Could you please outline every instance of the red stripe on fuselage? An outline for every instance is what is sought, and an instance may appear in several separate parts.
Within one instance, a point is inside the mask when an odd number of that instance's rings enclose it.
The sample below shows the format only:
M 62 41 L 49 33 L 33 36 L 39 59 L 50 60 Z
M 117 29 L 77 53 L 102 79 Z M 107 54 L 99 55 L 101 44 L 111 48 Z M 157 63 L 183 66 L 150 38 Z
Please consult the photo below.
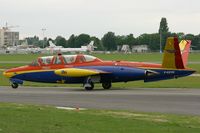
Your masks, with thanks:
M 103 61 L 99 62 L 100 61 L 96 62 L 90 62 L 80 63 L 76 63 L 68 65 L 60 64 L 62 65 L 52 65 L 36 66 L 24 66 L 10 69 L 5 72 L 18 72 L 25 71 L 42 70 L 53 70 L 65 68 L 70 68 L 84 66 L 121 66 L 137 68 L 139 67 L 143 67 L 148 69 L 149 68 L 162 68 L 161 64 L 148 63 L 142 62 L 136 62 L 120 61 Z

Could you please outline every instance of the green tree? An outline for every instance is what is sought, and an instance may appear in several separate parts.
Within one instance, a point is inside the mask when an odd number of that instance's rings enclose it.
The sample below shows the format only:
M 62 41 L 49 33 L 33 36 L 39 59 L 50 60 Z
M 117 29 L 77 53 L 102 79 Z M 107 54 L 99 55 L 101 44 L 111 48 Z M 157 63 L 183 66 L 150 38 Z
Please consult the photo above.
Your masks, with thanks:
M 102 43 L 103 45 L 106 50 L 116 50 L 117 46 L 116 44 L 116 40 L 115 33 L 111 32 L 109 32 L 105 34 L 102 39 Z
M 28 45 L 32 45 L 43 48 L 43 44 L 45 46 L 47 46 L 47 38 L 44 38 L 44 40 L 39 40 L 39 37 L 36 36 L 32 37 L 28 37 L 24 39 L 27 40 L 28 44 Z
M 154 34 L 150 34 L 150 37 L 148 46 L 152 51 L 156 51 L 159 50 L 160 39 L 160 35 L 157 33 L 152 33 Z
M 169 31 L 167 20 L 167 19 L 163 17 L 164 18 L 161 18 L 159 30 L 159 34 L 168 33 Z
M 190 34 L 186 34 L 184 38 L 187 40 L 193 40 L 195 36 L 196 35 Z
M 137 38 L 138 45 L 149 45 L 150 43 L 150 34 L 145 33 L 141 35 Z
M 42 48 L 44 48 L 48 46 L 48 40 L 46 36 L 42 41 L 41 39 L 42 43 Z
M 115 41 L 117 46 L 120 45 L 122 45 L 127 44 L 126 37 L 127 36 L 122 35 L 124 36 L 119 36 L 119 35 L 115 37 Z
M 126 45 L 124 44 L 131 46 L 136 44 L 136 40 L 133 35 L 134 34 L 128 34 L 130 35 L 125 35 L 121 36 L 117 35 L 119 36 L 116 36 L 116 45 Z
M 183 32 L 179 32 L 177 33 L 173 33 L 171 34 L 177 36 L 179 40 L 183 40 L 185 38 L 185 34 Z
M 191 45 L 193 46 L 191 46 L 193 50 L 199 50 L 200 48 L 200 35 L 196 35 L 196 36 L 192 34 L 186 34 L 185 37 L 186 40 L 191 40 L 192 41 Z
M 90 36 L 87 34 L 80 34 L 75 40 L 75 45 L 72 47 L 81 47 L 81 46 L 89 43 L 90 41 Z
M 34 45 L 38 43 L 39 41 L 39 37 L 35 36 L 33 37 L 29 37 L 25 38 L 27 41 L 29 46 L 30 45 Z
M 55 43 L 57 46 L 61 46 L 66 47 L 67 42 L 65 38 L 61 36 L 57 36 L 55 40 Z
M 167 21 L 167 19 L 163 17 L 164 18 L 161 18 L 159 29 L 160 39 L 161 43 L 160 41 L 161 45 L 161 49 L 159 50 L 162 50 L 168 36 L 169 29 Z
M 194 38 L 193 43 L 192 41 L 192 46 L 194 46 L 193 49 L 196 50 L 200 50 L 200 33 L 198 36 L 197 34 Z
M 71 47 L 71 48 L 75 47 L 75 43 L 76 37 L 74 34 L 72 34 L 67 41 L 67 47 Z
M 133 34 L 128 34 L 130 35 L 127 35 L 126 39 L 126 43 L 130 46 L 138 44 L 137 43 L 136 38 L 134 38 Z
M 148 34 L 145 33 L 145 34 L 140 35 L 137 39 L 138 46 L 139 45 L 148 45 L 148 46 L 152 51 L 156 51 L 159 50 L 160 36 L 158 33 Z

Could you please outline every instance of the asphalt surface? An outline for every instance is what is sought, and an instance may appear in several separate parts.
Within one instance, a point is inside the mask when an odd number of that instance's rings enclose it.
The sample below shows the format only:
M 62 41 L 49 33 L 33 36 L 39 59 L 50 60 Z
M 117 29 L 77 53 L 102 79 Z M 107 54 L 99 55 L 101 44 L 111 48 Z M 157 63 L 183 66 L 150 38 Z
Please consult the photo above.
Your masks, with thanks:
M 81 88 L 77 88 L 69 89 L 71 88 L 39 87 L 20 87 L 15 90 L 10 87 L 0 87 L 0 102 L 9 102 L 22 103 L 37 104 L 58 106 L 71 107 L 87 108 L 94 109 L 100 109 L 123 110 L 134 111 L 153 112 L 157 112 L 179 114 L 200 115 L 200 89 L 178 89 L 174 88 L 166 89 L 154 89 L 150 88 L 140 89 L 141 88 L 135 89 L 120 89 L 102 90 L 86 91 Z

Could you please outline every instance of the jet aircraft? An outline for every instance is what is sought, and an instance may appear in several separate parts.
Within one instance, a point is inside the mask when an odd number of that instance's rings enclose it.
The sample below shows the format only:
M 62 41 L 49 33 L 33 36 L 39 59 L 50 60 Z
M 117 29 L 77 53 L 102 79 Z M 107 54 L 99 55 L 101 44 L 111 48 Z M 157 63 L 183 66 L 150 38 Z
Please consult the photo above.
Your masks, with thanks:
M 62 46 L 57 46 L 51 41 L 49 41 L 50 46 L 45 48 L 46 51 L 51 51 L 51 53 L 58 52 L 85 52 L 90 51 L 90 52 L 94 50 L 94 48 L 96 48 L 94 45 L 94 41 L 92 41 L 88 44 L 86 46 L 82 46 L 79 48 L 65 48 Z
M 64 55 L 60 54 L 53 56 L 40 57 L 28 65 L 7 70 L 2 74 L 9 78 L 11 83 L 12 88 L 17 88 L 19 84 L 22 85 L 24 81 L 28 81 L 50 83 L 77 84 L 82 84 L 86 90 L 92 90 L 95 83 L 101 83 L 104 89 L 110 89 L 113 82 L 127 82 L 131 81 L 144 80 L 144 82 L 158 81 L 161 80 L 172 79 L 187 76 L 195 72 L 195 71 L 187 67 L 187 62 L 191 41 L 189 40 L 183 40 L 179 43 L 177 37 L 171 37 L 167 39 L 167 41 L 164 50 L 163 60 L 162 64 L 150 63 L 140 62 L 118 61 L 104 61 L 100 59 L 90 55 L 85 55 L 81 54 L 75 55 Z

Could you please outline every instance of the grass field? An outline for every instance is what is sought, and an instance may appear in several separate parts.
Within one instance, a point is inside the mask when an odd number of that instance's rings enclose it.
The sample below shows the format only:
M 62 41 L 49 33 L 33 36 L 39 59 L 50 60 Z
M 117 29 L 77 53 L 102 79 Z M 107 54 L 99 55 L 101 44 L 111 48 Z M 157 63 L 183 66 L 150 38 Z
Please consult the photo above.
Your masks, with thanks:
M 55 107 L 47 106 L 28 105 L 7 103 L 0 103 L 0 133 L 148 133 L 200 133 L 200 116 L 193 116 L 177 115 L 154 113 L 132 112 L 125 111 L 93 110 L 85 110 L 81 111 L 75 110 L 73 111 L 56 109 Z M 139 81 L 126 83 L 119 83 L 113 84 L 113 89 L 133 88 L 200 88 L 200 77 L 187 77 L 178 79 L 155 82 L 149 83 L 143 83 L 143 81 Z M 158 53 L 154 53 L 152 54 L 135 54 L 131 55 L 107 54 L 108 55 L 100 54 L 93 55 L 106 60 L 127 60 L 134 61 L 157 62 L 161 62 L 162 56 Z M 34 60 L 39 56 L 44 56 L 42 55 L 0 55 L 0 65 L 0 69 L 5 69 L 20 66 L 25 64 Z M 190 59 L 188 59 L 194 63 L 189 64 L 189 68 L 190 67 L 197 69 L 200 74 L 200 64 L 197 62 L 200 62 L 200 54 L 191 54 Z M 79 87 L 82 85 L 54 84 L 47 84 L 39 83 L 25 82 L 24 86 L 60 86 L 75 87 Z M 9 85 L 8 79 L 2 76 L 2 71 L 0 71 L 0 86 L 5 86 Z M 15 63 L 1 63 L 4 61 L 15 61 Z M 97 89 L 101 88 L 101 85 L 95 85 Z
M 143 81 L 130 82 L 125 84 L 126 83 L 119 83 L 113 84 L 114 89 L 115 88 L 127 88 L 125 87 L 132 88 L 142 88 L 140 87 L 147 88 L 153 88 L 199 88 L 200 86 L 200 77 L 184 77 L 186 78 L 182 78 L 174 80 L 169 80 L 156 82 L 148 83 L 143 83 Z M 155 62 L 161 62 L 162 60 L 162 55 L 159 53 L 147 53 L 143 54 L 94 54 L 94 56 L 98 57 L 105 60 L 123 60 L 134 61 Z M 34 60 L 38 57 L 40 56 L 44 56 L 45 55 L 35 54 L 23 55 L 17 54 L 19 55 L 0 55 L 0 64 L 0 69 L 6 69 L 10 68 L 24 65 Z M 198 71 L 196 72 L 200 74 L 200 53 L 196 53 L 194 54 L 190 54 L 189 59 L 190 63 L 191 62 L 188 66 Z M 25 82 L 25 84 L 23 85 L 30 86 L 74 86 L 79 87 L 82 85 L 67 85 L 51 84 L 33 83 L 29 82 Z M 9 85 L 9 83 L 8 79 L 7 79 L 2 76 L 2 72 L 0 72 L 0 85 L 5 85 L 5 86 Z M 12 61 L 9 63 L 4 61 Z M 97 85 L 98 88 L 101 85 Z M 14 63 L 11 62 L 14 61 Z M 1 63 L 2 62 L 4 62 L 5 63 Z
M 70 111 L 57 109 L 54 107 L 30 105 L 14 104 L 0 103 L 0 132 L 3 133 L 148 133 L 200 133 L 200 116 L 191 116 L 175 115 L 152 113 L 126 112 L 127 111 L 109 111 L 103 110 L 99 111 L 95 110 L 89 110 L 77 111 L 79 110 Z
M 129 54 L 123 54 L 120 53 L 116 54 L 91 54 L 102 59 L 107 60 L 120 60 L 137 61 L 145 61 L 150 62 L 154 61 L 159 62 L 157 61 L 161 62 L 162 60 L 162 54 L 158 53 L 147 53 Z M 0 61 L 18 61 L 16 60 L 23 61 L 30 61 L 30 62 L 36 59 L 36 58 L 41 56 L 45 56 L 46 55 L 36 54 L 26 54 L 28 55 L 20 54 L 3 54 L 1 55 L 0 56 Z M 189 61 L 200 62 L 200 53 L 191 53 L 189 56 Z

